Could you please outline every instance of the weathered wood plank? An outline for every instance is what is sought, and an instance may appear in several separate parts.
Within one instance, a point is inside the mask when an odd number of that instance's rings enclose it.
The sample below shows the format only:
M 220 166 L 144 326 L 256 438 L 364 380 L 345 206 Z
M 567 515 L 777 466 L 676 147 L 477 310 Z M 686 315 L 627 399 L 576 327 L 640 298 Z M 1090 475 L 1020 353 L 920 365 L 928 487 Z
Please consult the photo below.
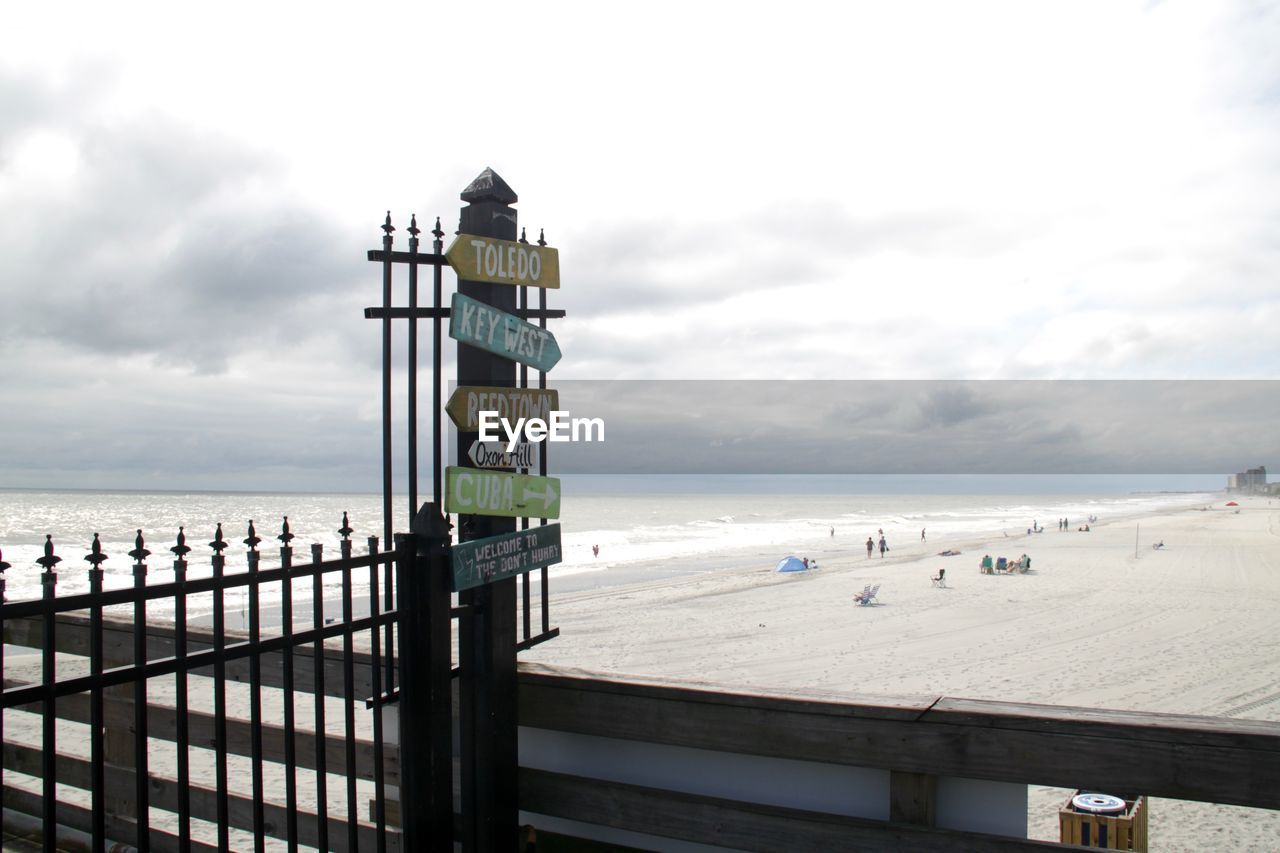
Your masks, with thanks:
M 36 776 L 41 773 L 42 751 L 35 748 L 7 743 L 3 745 L 4 768 Z M 59 753 L 56 757 L 55 772 L 59 782 L 88 790 L 91 783 L 90 761 Z M 179 786 L 175 780 L 149 774 L 150 787 L 149 796 L 151 807 L 176 812 Z M 189 788 L 192 817 L 217 822 L 216 790 L 192 784 Z M 134 811 L 134 772 L 109 765 L 106 769 L 107 785 L 120 791 L 127 813 Z M 229 798 L 229 823 L 234 828 L 252 831 L 254 802 L 250 799 L 232 794 Z M 284 807 L 268 802 L 263 805 L 266 821 L 266 834 L 274 838 L 285 838 L 287 815 Z M 315 847 L 318 842 L 318 820 L 316 814 L 298 810 L 299 843 Z M 329 817 L 329 846 L 337 853 L 347 850 L 346 822 L 336 817 Z M 376 849 L 376 828 L 361 821 L 358 825 L 360 850 Z M 387 850 L 399 851 L 399 832 L 388 828 Z M 129 841 L 137 833 L 130 831 Z
M 55 643 L 57 652 L 85 657 L 89 655 L 89 625 L 87 617 L 75 614 L 61 614 L 56 618 Z M 108 667 L 133 664 L 133 630 L 131 621 L 104 619 L 104 657 Z M 6 643 L 38 649 L 42 642 L 42 618 L 24 618 L 4 621 L 4 639 Z M 315 687 L 313 651 L 310 643 L 294 648 L 294 688 L 297 693 L 312 693 Z M 324 694 L 340 698 L 343 694 L 343 660 L 341 647 L 326 647 L 324 657 Z M 176 629 L 170 626 L 148 625 L 147 654 L 149 661 L 175 655 Z M 356 701 L 363 701 L 376 693 L 371 675 L 371 654 L 358 650 L 354 655 Z M 275 688 L 283 687 L 283 653 L 273 652 L 261 656 L 262 685 Z M 214 648 L 214 636 L 211 630 L 192 627 L 187 632 L 189 653 Z M 237 682 L 249 682 L 249 658 L 241 658 L 226 663 L 227 680 Z M 249 638 L 246 633 L 226 631 L 227 643 L 243 642 Z M 192 670 L 193 674 L 212 677 L 212 666 Z
M 1166 741 L 1170 729 L 1178 729 L 1180 741 L 1202 745 L 1280 751 L 1280 742 L 1276 738 L 1277 724 L 1269 721 L 1022 703 L 1001 702 L 945 697 L 939 699 L 928 711 L 928 718 L 947 722 L 1031 731 L 1077 732 L 1084 735 L 1096 735 L 1099 725 L 1127 739 Z
M 122 766 L 132 766 L 133 702 L 127 698 L 108 694 L 104 698 L 104 719 L 108 732 L 124 735 L 118 739 L 126 745 L 120 754 L 124 757 L 113 762 Z M 148 713 L 148 736 L 152 739 L 176 741 L 178 712 L 170 707 L 150 705 Z M 186 714 L 190 744 L 195 747 L 215 749 L 215 715 L 188 710 Z M 86 694 L 75 694 L 58 699 L 56 713 L 60 719 L 89 724 L 91 720 L 90 697 Z M 227 718 L 228 753 L 245 756 L 251 756 L 251 727 L 249 721 Z M 285 732 L 282 726 L 266 723 L 261 726 L 264 761 L 284 763 Z M 345 738 L 330 734 L 325 740 L 327 772 L 339 775 L 346 774 Z M 295 730 L 296 765 L 303 769 L 315 769 L 315 736 L 311 731 Z M 361 779 L 373 781 L 373 741 L 356 739 L 356 776 Z M 384 745 L 384 778 L 387 785 L 399 785 L 399 755 L 395 745 Z M 34 713 L 41 713 L 41 707 L 34 704 L 17 708 Z
M 1048 785 L 1137 791 L 1154 796 L 1280 809 L 1280 723 L 1251 722 L 1247 727 L 1225 725 L 1215 732 L 1214 720 L 1128 712 L 1053 713 L 1053 709 L 966 700 L 961 707 L 948 708 L 946 699 L 921 701 L 922 709 L 910 714 L 901 703 L 868 705 L 749 695 L 650 683 L 636 684 L 579 673 L 559 675 L 545 666 L 520 676 L 520 723 L 525 726 L 689 747 L 936 775 Z
M 5 808 L 36 818 L 42 814 L 42 799 L 40 795 L 11 786 L 3 786 L 3 800 Z M 92 810 L 59 800 L 55 807 L 56 820 L 58 824 L 86 834 L 92 834 Z M 120 843 L 136 843 L 136 825 L 109 812 L 104 817 L 105 833 L 109 841 Z M 181 849 L 178 837 L 151 826 L 149 834 L 151 849 L 157 853 L 177 853 Z M 189 845 L 193 853 L 218 853 L 218 847 L 192 840 Z M 37 838 L 31 848 L 40 847 L 41 839 Z
M 974 853 L 1011 853 L 1015 851 L 1084 850 L 1052 843 L 838 816 L 727 800 L 522 768 L 519 775 L 520 806 L 523 811 L 657 836 L 751 851 L 802 850 L 838 850 L 850 853 L 878 853 L 887 849 L 902 853 L 962 849 Z
M 525 662 L 519 664 L 520 683 L 532 685 L 546 683 L 560 689 L 578 688 L 598 693 L 613 693 L 629 697 L 682 697 L 689 701 L 699 701 L 713 695 L 715 704 L 725 706 L 773 709 L 841 716 L 852 716 L 907 720 L 915 719 L 943 699 L 939 696 L 842 693 L 739 686 L 628 675 L 603 674 L 587 670 Z

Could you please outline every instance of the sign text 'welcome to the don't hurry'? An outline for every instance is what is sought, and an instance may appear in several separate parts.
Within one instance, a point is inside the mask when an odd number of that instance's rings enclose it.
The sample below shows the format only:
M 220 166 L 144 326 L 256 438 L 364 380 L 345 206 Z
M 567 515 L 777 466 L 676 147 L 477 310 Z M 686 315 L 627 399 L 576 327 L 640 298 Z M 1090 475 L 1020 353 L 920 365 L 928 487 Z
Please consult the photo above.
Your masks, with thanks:
M 453 591 L 459 591 L 562 562 L 561 530 L 559 524 L 551 524 L 456 544 L 451 549 Z

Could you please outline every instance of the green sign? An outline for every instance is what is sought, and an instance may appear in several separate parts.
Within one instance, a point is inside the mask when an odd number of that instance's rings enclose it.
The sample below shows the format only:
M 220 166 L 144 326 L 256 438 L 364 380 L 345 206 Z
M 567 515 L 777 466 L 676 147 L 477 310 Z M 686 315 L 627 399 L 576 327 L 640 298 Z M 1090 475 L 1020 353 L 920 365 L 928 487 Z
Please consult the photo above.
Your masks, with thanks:
M 505 472 L 448 466 L 446 470 L 446 486 L 445 511 L 449 513 L 511 517 L 558 518 L 560 513 L 560 482 L 558 478 L 516 474 Z
M 451 244 L 445 254 L 446 259 L 456 272 L 460 279 L 472 281 L 547 288 L 560 288 L 558 250 L 554 248 L 460 233 Z
M 454 592 L 482 585 L 557 563 L 562 562 L 561 532 L 559 524 L 552 524 L 456 544 L 451 549 Z
M 452 298 L 449 328 L 449 335 L 456 340 L 489 352 L 527 365 L 545 373 L 561 359 L 560 349 L 551 332 L 522 320 L 515 316 L 456 292 Z

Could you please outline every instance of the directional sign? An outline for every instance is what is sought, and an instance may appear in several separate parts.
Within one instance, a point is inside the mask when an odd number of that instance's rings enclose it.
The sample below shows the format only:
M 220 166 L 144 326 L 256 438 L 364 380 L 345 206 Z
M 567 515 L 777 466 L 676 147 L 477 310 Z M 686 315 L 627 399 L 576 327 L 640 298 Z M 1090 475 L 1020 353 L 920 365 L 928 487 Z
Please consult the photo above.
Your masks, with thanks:
M 535 476 L 450 466 L 446 468 L 446 493 L 445 508 L 447 513 L 512 517 L 558 518 L 560 511 L 560 482 L 558 478 Z
M 486 386 L 459 386 L 452 394 L 446 406 L 446 411 L 455 425 L 464 432 L 474 432 L 478 430 L 478 412 L 483 411 L 496 411 L 514 425 L 517 419 L 537 417 L 545 421 L 549 420 L 551 411 L 559 409 L 558 391 L 547 389 L 523 389 Z
M 543 372 L 549 371 L 562 357 L 559 347 L 550 331 L 526 322 L 512 315 L 459 293 L 454 293 L 452 300 L 449 334 L 454 339 L 492 353 L 530 366 Z
M 489 237 L 461 234 L 456 237 L 446 252 L 446 259 L 461 279 L 473 281 L 546 288 L 560 288 L 558 254 L 557 249 Z
M 488 442 L 476 440 L 472 442 L 467 452 L 468 457 L 477 468 L 531 468 L 535 466 L 537 458 L 534 443 L 523 441 L 517 443 L 512 451 L 507 450 L 508 444 L 505 440 Z
M 552 524 L 521 531 L 459 543 L 451 547 L 451 558 L 453 574 L 453 591 L 460 591 L 561 562 L 562 554 L 560 524 Z

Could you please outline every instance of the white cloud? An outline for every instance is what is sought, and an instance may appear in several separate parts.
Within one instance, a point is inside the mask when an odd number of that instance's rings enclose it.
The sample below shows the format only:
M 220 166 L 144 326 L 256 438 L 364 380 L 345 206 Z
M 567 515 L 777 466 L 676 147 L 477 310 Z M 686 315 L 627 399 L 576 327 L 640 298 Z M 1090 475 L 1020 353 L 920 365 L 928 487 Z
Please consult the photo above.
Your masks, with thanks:
M 181 422 L 207 398 L 253 400 L 265 433 L 316 423 L 345 436 L 342 417 L 376 416 L 378 335 L 359 309 L 378 300 L 378 271 L 363 260 L 391 208 L 402 248 L 409 212 L 454 231 L 459 192 L 482 167 L 494 166 L 519 192 L 521 222 L 561 249 L 565 288 L 550 299 L 571 314 L 559 325 L 563 377 L 1274 377 L 1280 370 L 1275 289 L 1280 199 L 1280 16 L 1274 8 L 1186 3 L 916 3 L 868 6 L 800 2 L 787 5 L 657 3 L 634 9 L 583 3 L 443 8 L 393 3 L 364 10 L 319 4 L 235 6 L 27 4 L 0 33 L 0 351 L 12 430 L 52 442 L 66 426 L 22 415 L 34 400 L 61 406 L 40 388 L 68 387 L 76 404 L 110 410 L 112 390 L 127 382 L 155 423 Z M 317 388 L 332 371 L 339 399 L 262 388 Z M 228 421 L 220 450 L 259 440 Z M 136 420 L 109 427 L 141 436 Z

